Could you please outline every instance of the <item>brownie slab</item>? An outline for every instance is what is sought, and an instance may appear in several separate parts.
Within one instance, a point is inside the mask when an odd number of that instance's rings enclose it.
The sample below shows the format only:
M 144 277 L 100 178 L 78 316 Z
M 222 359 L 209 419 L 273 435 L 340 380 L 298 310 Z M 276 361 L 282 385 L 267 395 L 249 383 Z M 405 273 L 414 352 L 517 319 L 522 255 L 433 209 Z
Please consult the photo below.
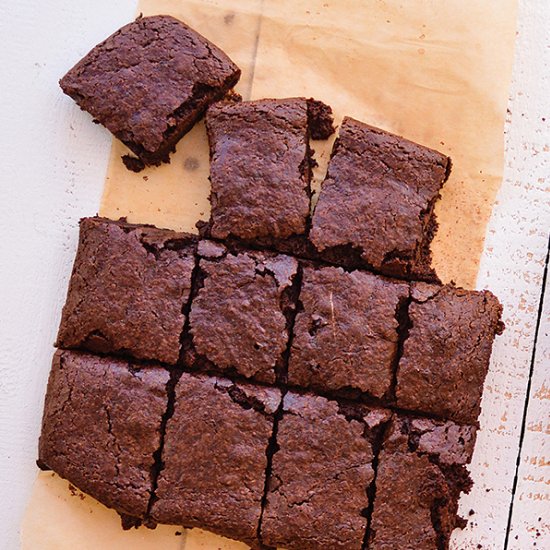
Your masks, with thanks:
M 155 501 L 152 507 L 152 517 L 156 522 L 203 528 L 225 536 L 246 542 L 254 547 L 258 545 L 257 532 L 260 518 L 267 463 L 267 451 L 273 428 L 274 416 L 280 404 L 280 391 L 274 388 L 264 388 L 246 384 L 235 384 L 227 380 L 184 373 L 177 384 L 173 417 L 168 420 L 162 459 L 164 467 L 159 476 Z
M 376 480 L 376 490 L 368 546 L 369 550 L 444 550 L 448 548 L 450 535 L 455 527 L 463 527 L 465 522 L 457 515 L 459 493 L 470 491 L 471 481 L 464 465 L 470 462 L 476 437 L 476 428 L 472 426 L 461 426 L 449 421 L 437 421 L 424 418 L 414 418 L 395 416 L 388 430 L 379 458 Z
M 379 398 L 386 397 L 392 383 L 398 346 L 399 310 L 406 306 L 409 290 L 408 284 L 395 282 L 369 273 L 357 271 L 349 272 L 337 267 L 305 267 L 299 296 L 300 310 L 296 317 L 288 371 L 288 384 L 315 389 L 324 393 L 333 390 L 358 390 Z
M 183 135 L 188 132 L 210 104 L 224 96 L 227 91 L 235 85 L 240 76 L 240 70 L 219 48 L 182 22 L 170 16 L 160 15 L 140 18 L 122 28 L 94 48 L 61 79 L 60 84 L 64 92 L 75 100 L 81 108 L 87 111 L 133 151 L 145 165 L 156 165 L 169 161 L 169 154 Z M 128 161 L 133 170 L 137 162 Z
M 292 550 L 331 548 L 361 550 L 366 534 L 369 497 L 367 492 L 374 477 L 372 462 L 374 457 L 373 443 L 390 414 L 387 410 L 362 407 L 342 408 L 339 404 L 321 397 L 302 395 L 290 392 L 284 396 L 282 417 L 278 424 L 276 447 L 272 460 L 271 474 L 261 528 L 262 542 L 267 545 Z
M 190 294 L 192 273 L 195 263 L 196 238 L 192 235 L 98 218 L 86 218 L 81 221 L 79 243 L 66 303 L 64 307 L 56 345 L 63 348 L 79 348 L 102 353 L 114 353 L 173 364 L 179 359 L 180 337 L 185 321 L 183 310 Z
M 54 356 L 46 397 L 39 447 L 39 465 L 44 469 L 51 469 L 83 491 L 121 514 L 135 518 L 145 518 L 152 489 L 152 474 L 155 464 L 154 454 L 160 447 L 162 417 L 167 407 L 167 385 L 170 375 L 164 368 L 151 366 L 139 368 L 121 359 L 105 358 L 72 351 L 58 351 Z
M 309 140 L 311 135 L 325 139 L 333 132 L 331 109 L 320 102 L 303 98 L 267 99 L 237 103 L 219 103 L 208 109 L 206 121 L 210 147 L 211 165 L 210 176 L 212 187 L 210 199 L 212 207 L 209 228 L 210 236 L 217 239 L 232 237 L 249 241 L 269 237 L 275 241 L 295 235 L 304 235 L 309 221 L 311 192 L 310 185 L 312 161 Z
M 469 291 L 448 285 L 440 286 L 417 283 L 412 286 L 412 302 L 409 308 L 409 315 L 411 327 L 403 346 L 403 354 L 399 362 L 396 394 L 399 407 L 471 424 L 476 423 L 480 412 L 480 403 L 495 335 L 501 333 L 504 327 L 500 320 L 502 308 L 495 296 L 488 291 Z
M 328 169 L 312 219 L 310 239 L 321 255 L 336 263 L 346 265 L 351 259 L 384 274 L 405 278 L 438 280 L 430 266 L 431 256 L 429 247 L 437 225 L 432 209 L 450 170 L 450 159 L 435 151 L 350 118 L 344 118 L 339 135 L 334 145 Z
M 249 252 L 230 253 L 220 245 L 206 241 L 201 241 L 198 252 L 203 256 L 198 266 L 203 285 L 192 302 L 189 319 L 191 340 L 188 344 L 186 359 L 189 365 L 202 370 L 235 374 L 269 383 L 275 382 L 283 366 L 283 355 L 287 348 L 289 337 L 290 316 L 294 308 L 298 268 L 298 263 L 294 258 L 267 252 Z

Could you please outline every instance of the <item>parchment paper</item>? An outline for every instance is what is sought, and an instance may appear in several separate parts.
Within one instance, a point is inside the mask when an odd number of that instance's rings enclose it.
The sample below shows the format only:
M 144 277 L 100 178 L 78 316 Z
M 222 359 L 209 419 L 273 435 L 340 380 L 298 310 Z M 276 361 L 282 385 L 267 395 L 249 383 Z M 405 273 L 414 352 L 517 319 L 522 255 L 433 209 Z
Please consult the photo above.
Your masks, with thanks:
M 313 96 L 332 105 L 338 122 L 347 114 L 447 153 L 453 160 L 453 173 L 436 208 L 440 228 L 433 243 L 434 263 L 441 278 L 468 287 L 474 287 L 487 223 L 502 178 L 503 164 L 503 131 L 515 33 L 516 0 L 406 0 L 312 0 L 140 0 L 138 11 L 146 15 L 165 13 L 181 18 L 224 49 L 244 71 L 237 89 L 245 99 L 265 97 Z M 121 532 L 117 515 L 88 497 L 72 496 L 67 483 L 48 473 L 39 474 L 22 530 L 22 549 L 100 548 L 104 550 L 165 548 L 238 550 L 247 546 L 197 530 L 185 531 L 163 526 L 154 531 L 143 529 Z M 152 223 L 161 227 L 195 231 L 195 221 L 209 217 L 208 146 L 202 122 L 181 140 L 170 164 L 135 174 L 126 170 L 119 158 L 128 151 L 121 143 L 114 142 L 100 213 L 111 218 L 127 216 L 130 221 Z M 320 166 L 316 171 L 317 185 L 323 176 L 332 142 L 314 144 Z

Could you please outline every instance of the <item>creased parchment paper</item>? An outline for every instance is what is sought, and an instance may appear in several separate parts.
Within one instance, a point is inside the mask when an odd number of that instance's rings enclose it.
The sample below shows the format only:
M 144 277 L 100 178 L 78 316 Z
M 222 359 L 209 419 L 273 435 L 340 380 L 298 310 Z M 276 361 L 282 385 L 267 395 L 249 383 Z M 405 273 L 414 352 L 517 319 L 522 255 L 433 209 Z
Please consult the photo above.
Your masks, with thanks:
M 146 15 L 165 13 L 179 17 L 224 49 L 244 71 L 237 89 L 245 99 L 265 97 L 313 96 L 332 105 L 337 123 L 347 114 L 447 153 L 453 160 L 453 171 L 436 209 L 440 227 L 433 244 L 434 264 L 441 278 L 470 288 L 475 284 L 486 225 L 502 178 L 503 164 L 503 131 L 515 36 L 516 0 L 411 0 L 403 1 L 391 0 L 140 0 L 138 11 Z M 164 525 L 152 531 L 143 528 L 126 532 L 120 530 L 118 516 L 90 498 L 71 494 L 66 483 L 50 473 L 39 473 L 22 530 L 22 549 L 62 550 L 76 548 L 126 549 L 237 550 L 247 546 L 197 530 L 186 531 Z M 152 223 L 162 227 L 195 231 L 195 222 L 209 216 L 208 147 L 203 123 L 198 124 L 179 144 L 170 164 L 135 174 L 126 170 L 119 158 L 128 151 L 121 143 L 114 142 L 100 213 L 111 218 L 127 216 L 130 221 Z M 314 144 L 320 166 L 316 171 L 317 186 L 324 174 L 332 141 Z

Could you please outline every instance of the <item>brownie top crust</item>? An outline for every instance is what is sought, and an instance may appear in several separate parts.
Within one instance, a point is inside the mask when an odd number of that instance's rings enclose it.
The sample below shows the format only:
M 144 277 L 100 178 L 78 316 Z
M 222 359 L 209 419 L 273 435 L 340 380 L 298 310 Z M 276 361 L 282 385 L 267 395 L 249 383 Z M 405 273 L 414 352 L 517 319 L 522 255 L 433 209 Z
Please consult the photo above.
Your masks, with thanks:
M 39 447 L 39 466 L 51 469 L 83 491 L 122 514 L 141 519 L 145 517 L 153 486 L 154 454 L 160 447 L 162 417 L 166 409 L 168 398 L 166 388 L 169 378 L 168 371 L 158 366 L 137 367 L 121 359 L 100 357 L 85 353 L 59 350 L 54 357 L 47 390 Z
M 348 117 L 343 121 L 333 149 L 326 176 L 313 217 L 310 235 L 311 241 L 320 252 L 336 247 L 358 254 L 366 264 L 383 273 L 407 278 L 428 277 L 430 272 L 429 244 L 436 227 L 433 211 L 433 205 L 450 170 L 450 159 L 438 152 Z
M 390 389 L 398 347 L 399 312 L 409 295 L 409 285 L 365 272 L 357 271 L 347 272 L 337 267 L 305 267 L 299 298 L 300 310 L 296 317 L 290 357 L 288 379 L 290 384 L 318 390 L 324 393 L 334 390 L 350 389 L 368 393 L 378 398 L 384 397 Z
M 383 443 L 379 458 L 376 482 L 376 490 L 368 546 L 369 550 L 431 550 L 448 548 L 450 534 L 455 527 L 464 525 L 463 521 L 457 514 L 460 493 L 470 491 L 471 481 L 465 466 L 470 462 L 476 438 L 476 427 L 458 425 L 453 422 L 394 415 Z
M 212 106 L 208 111 L 206 119 L 211 155 L 211 197 L 212 210 L 209 230 L 212 237 L 222 239 L 231 236 L 245 240 L 266 237 L 281 239 L 294 235 L 305 234 L 310 212 L 310 184 L 312 160 L 308 141 L 313 130 L 317 136 L 325 136 L 332 121 L 329 107 L 317 101 L 303 98 L 265 99 L 237 103 L 223 102 Z
M 240 75 L 240 71 L 227 55 L 216 46 L 184 23 L 170 16 L 161 15 L 140 18 L 123 27 L 93 49 L 59 81 L 63 91 L 125 143 L 134 144 L 148 153 L 155 153 L 176 129 L 182 112 L 192 111 L 205 93 L 228 88 L 235 84 Z
M 367 523 L 365 513 L 369 505 L 368 489 L 374 477 L 372 464 L 374 435 L 389 418 L 389 412 L 381 409 L 342 410 L 337 402 L 320 397 L 289 392 L 283 399 L 283 413 L 278 425 L 276 445 L 261 532 L 264 544 L 293 550 L 331 548 L 361 550 L 365 536 Z
M 192 337 L 192 356 L 189 361 L 202 369 L 227 372 L 269 383 L 274 383 L 289 339 L 289 321 L 288 316 L 294 307 L 293 289 L 298 271 L 298 262 L 294 258 L 267 252 L 254 252 L 250 251 L 236 254 L 228 253 L 221 258 L 201 259 L 199 266 L 202 285 L 192 303 L 190 314 L 190 333 Z M 205 252 L 207 247 L 203 245 L 199 249 Z M 226 254 L 221 248 L 216 253 Z M 214 244 L 209 248 L 216 250 Z
M 99 218 L 85 218 L 81 220 L 79 244 L 57 338 L 57 346 L 65 348 L 80 348 L 101 353 L 112 353 L 175 364 L 179 358 L 180 338 L 185 322 L 184 307 L 189 297 L 197 239 L 193 235 Z
M 168 421 L 162 460 L 165 468 L 160 473 L 152 514 L 155 521 L 192 527 L 202 527 L 228 537 L 244 541 L 253 546 L 257 546 L 257 532 L 260 519 L 267 464 L 267 450 L 273 430 L 274 416 L 280 404 L 281 392 L 277 389 L 232 382 L 226 379 L 184 373 L 177 384 L 175 393 L 174 414 Z
M 438 286 L 415 282 L 412 286 L 412 301 L 409 308 L 410 330 L 403 346 L 403 354 L 400 360 L 397 375 L 397 403 L 400 407 L 462 422 L 473 424 L 477 422 L 484 382 L 488 370 L 494 337 L 504 329 L 501 319 L 502 307 L 495 296 L 489 291 L 474 291 L 457 288 L 451 285 Z

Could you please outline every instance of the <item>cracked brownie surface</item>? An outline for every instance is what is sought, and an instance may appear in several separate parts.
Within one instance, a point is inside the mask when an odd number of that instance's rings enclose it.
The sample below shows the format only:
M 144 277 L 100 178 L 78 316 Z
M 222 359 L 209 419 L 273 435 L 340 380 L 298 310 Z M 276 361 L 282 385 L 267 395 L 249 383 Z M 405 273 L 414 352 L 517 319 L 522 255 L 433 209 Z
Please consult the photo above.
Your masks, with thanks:
M 164 468 L 160 474 L 154 503 L 152 507 L 152 518 L 157 522 L 204 528 L 229 537 L 244 541 L 253 546 L 258 546 L 257 533 L 264 490 L 268 448 L 273 429 L 274 416 L 280 404 L 281 392 L 277 389 L 232 382 L 225 379 L 183 373 L 177 385 L 173 416 L 168 420 L 162 458 Z
M 416 283 L 412 286 L 412 300 L 409 310 L 410 328 L 408 338 L 404 341 L 403 354 L 399 362 L 396 393 L 399 407 L 471 424 L 476 423 L 480 412 L 480 405 L 484 381 L 488 370 L 494 337 L 504 329 L 501 321 L 502 307 L 495 296 L 489 291 L 471 291 L 458 288 L 451 285 L 439 286 Z
M 272 384 L 282 369 L 283 356 L 289 339 L 289 319 L 295 307 L 294 285 L 297 281 L 298 263 L 295 258 L 266 252 L 253 252 L 229 253 L 214 243 L 201 243 L 200 251 L 205 251 L 208 246 L 223 257 L 201 259 L 199 264 L 201 281 L 201 287 L 192 303 L 189 319 L 189 332 L 193 339 L 186 359 L 187 363 L 203 370 L 225 371 Z
M 54 357 L 47 390 L 39 448 L 39 465 L 44 469 L 51 469 L 83 491 L 122 514 L 138 518 L 145 517 L 151 495 L 155 461 L 154 454 L 160 446 L 162 417 L 167 405 L 166 385 L 169 379 L 169 372 L 159 367 L 136 367 L 126 361 L 70 351 L 57 351 Z
M 332 261 L 346 265 L 351 257 L 376 271 L 394 276 L 417 279 L 438 280 L 430 266 L 431 256 L 429 245 L 437 226 L 433 212 L 433 206 L 450 170 L 450 159 L 438 152 L 350 118 L 345 117 L 333 149 L 327 172 L 312 219 L 310 239 L 321 255 L 330 257 Z
M 389 417 L 389 412 L 381 409 L 358 408 L 351 416 L 349 410 L 341 409 L 337 402 L 320 397 L 289 392 L 284 396 L 282 417 L 278 424 L 276 443 L 261 530 L 262 540 L 266 545 L 298 550 L 326 548 L 361 549 L 365 538 L 369 500 L 367 491 L 374 477 L 372 462 L 374 457 L 373 444 L 374 434 Z
M 288 384 L 317 389 L 322 392 L 345 389 L 358 390 L 380 398 L 384 397 L 390 389 L 398 348 L 399 310 L 408 298 L 409 288 L 407 284 L 392 281 L 361 271 L 346 272 L 342 268 L 330 267 L 305 267 L 299 297 L 300 310 L 296 317 L 288 370 Z
M 192 273 L 195 263 L 196 238 L 188 234 L 112 221 L 100 218 L 86 218 L 81 221 L 80 240 L 56 345 L 63 348 L 81 348 L 100 353 L 116 353 L 173 364 L 177 362 L 180 348 L 180 337 L 184 324 L 183 309 L 189 297 Z
M 274 240 L 305 234 L 309 222 L 311 190 L 310 184 L 313 161 L 309 144 L 311 134 L 324 139 L 333 132 L 331 109 L 320 102 L 303 98 L 267 99 L 238 103 L 219 103 L 209 109 L 206 118 L 211 160 L 210 178 L 212 185 L 210 200 L 212 207 L 209 231 L 213 238 L 224 239 L 230 236 L 247 240 L 252 240 L 267 237 Z
M 161 15 L 141 18 L 123 27 L 93 49 L 61 79 L 60 84 L 63 90 L 134 152 L 143 163 L 156 165 L 169 161 L 168 156 L 181 136 L 188 131 L 212 102 L 224 96 L 227 91 L 235 85 L 240 76 L 240 70 L 219 48 L 185 24 L 170 16 Z
M 459 492 L 468 492 L 472 484 L 465 466 L 470 461 L 475 442 L 476 430 L 474 426 L 461 426 L 449 421 L 440 421 L 423 418 L 413 418 L 395 415 L 392 421 L 380 452 L 376 480 L 376 491 L 368 546 L 368 550 L 442 550 L 448 547 L 451 531 L 458 526 L 464 526 L 465 522 L 457 515 Z

